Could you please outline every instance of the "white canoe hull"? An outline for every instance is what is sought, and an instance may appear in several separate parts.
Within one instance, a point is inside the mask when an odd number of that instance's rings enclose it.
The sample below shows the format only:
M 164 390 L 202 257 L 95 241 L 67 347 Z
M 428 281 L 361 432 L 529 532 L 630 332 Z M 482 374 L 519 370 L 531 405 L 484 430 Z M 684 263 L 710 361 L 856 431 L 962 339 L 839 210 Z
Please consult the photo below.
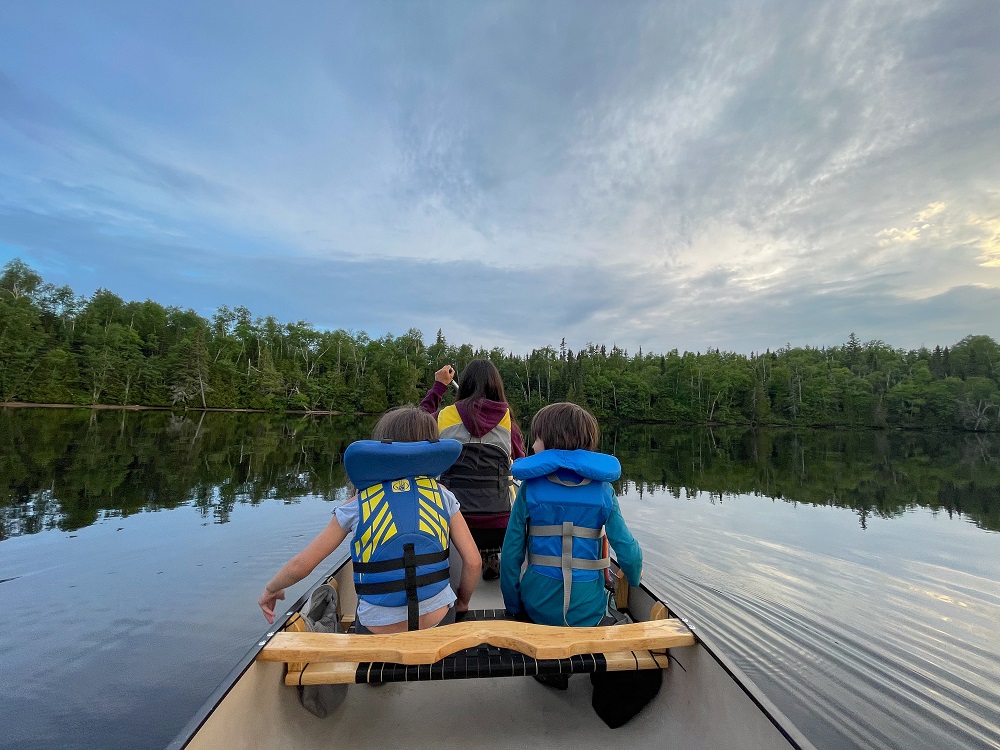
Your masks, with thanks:
M 797 748 L 812 750 L 812 746 L 736 667 L 714 652 L 698 632 L 699 641 L 694 646 L 670 649 L 670 666 L 664 673 L 663 686 L 656 698 L 625 726 L 610 730 L 591 709 L 591 684 L 587 675 L 574 675 L 566 692 L 557 691 L 524 677 L 492 678 L 350 686 L 344 703 L 325 719 L 315 717 L 300 706 L 297 688 L 284 685 L 285 664 L 253 660 L 265 641 L 261 641 L 167 750 L 211 750 L 222 749 L 286 750 L 386 748 L 401 745 L 442 748 L 579 748 L 614 744 L 698 750 Z M 645 588 L 631 588 L 628 607 L 636 619 L 643 619 L 657 601 Z M 483 582 L 477 589 L 472 608 L 500 607 L 498 584 Z M 337 576 L 346 612 L 354 605 L 348 565 L 339 570 Z

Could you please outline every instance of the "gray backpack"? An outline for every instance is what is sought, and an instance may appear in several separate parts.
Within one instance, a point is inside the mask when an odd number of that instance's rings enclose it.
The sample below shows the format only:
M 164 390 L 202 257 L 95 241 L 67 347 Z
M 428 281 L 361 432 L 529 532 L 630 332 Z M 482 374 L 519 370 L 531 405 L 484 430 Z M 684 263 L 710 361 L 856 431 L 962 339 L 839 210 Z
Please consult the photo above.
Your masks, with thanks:
M 315 589 L 302 613 L 300 618 L 294 618 L 290 623 L 299 622 L 306 627 L 295 625 L 288 629 L 304 630 L 311 632 L 343 633 L 338 615 L 339 595 L 334 583 L 328 581 Z M 299 686 L 300 702 L 305 709 L 319 718 L 327 718 L 346 698 L 348 685 L 311 685 Z

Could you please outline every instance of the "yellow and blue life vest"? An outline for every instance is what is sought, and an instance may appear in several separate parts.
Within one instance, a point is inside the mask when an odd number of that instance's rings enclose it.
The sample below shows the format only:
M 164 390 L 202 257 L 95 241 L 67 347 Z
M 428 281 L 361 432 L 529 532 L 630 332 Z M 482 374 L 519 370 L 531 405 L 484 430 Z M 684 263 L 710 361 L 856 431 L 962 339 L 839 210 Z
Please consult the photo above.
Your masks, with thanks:
M 359 519 L 351 544 L 355 588 L 359 597 L 372 604 L 387 607 L 408 606 L 408 629 L 417 629 L 419 621 L 419 602 L 436 595 L 448 585 L 450 516 L 435 477 L 450 466 L 460 454 L 461 445 L 452 439 L 433 442 L 399 443 L 372 441 L 356 441 L 345 451 L 344 462 L 349 476 L 359 491 Z

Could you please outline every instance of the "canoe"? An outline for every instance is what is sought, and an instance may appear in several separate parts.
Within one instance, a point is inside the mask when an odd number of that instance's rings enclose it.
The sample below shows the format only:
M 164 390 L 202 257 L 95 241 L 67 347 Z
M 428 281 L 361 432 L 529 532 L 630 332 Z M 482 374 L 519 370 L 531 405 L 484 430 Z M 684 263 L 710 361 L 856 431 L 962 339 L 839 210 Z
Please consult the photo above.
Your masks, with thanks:
M 371 635 L 295 632 L 295 626 L 312 590 L 299 599 L 256 643 L 170 745 L 167 750 L 362 748 L 383 748 L 405 743 L 415 747 L 579 748 L 603 741 L 694 750 L 795 748 L 813 750 L 813 746 L 732 661 L 712 646 L 710 637 L 644 586 L 630 587 L 615 567 L 615 601 L 633 622 L 598 628 L 553 628 L 503 619 L 503 606 L 498 581 L 481 581 L 473 596 L 470 616 L 461 622 L 414 633 Z M 661 670 L 663 687 L 625 726 L 612 729 L 592 709 L 590 672 Z M 347 697 L 328 717 L 318 718 L 300 706 L 298 685 L 340 684 Z M 345 627 L 350 625 L 356 605 L 349 556 L 316 583 L 336 580 Z M 542 684 L 527 675 L 575 672 L 564 692 Z

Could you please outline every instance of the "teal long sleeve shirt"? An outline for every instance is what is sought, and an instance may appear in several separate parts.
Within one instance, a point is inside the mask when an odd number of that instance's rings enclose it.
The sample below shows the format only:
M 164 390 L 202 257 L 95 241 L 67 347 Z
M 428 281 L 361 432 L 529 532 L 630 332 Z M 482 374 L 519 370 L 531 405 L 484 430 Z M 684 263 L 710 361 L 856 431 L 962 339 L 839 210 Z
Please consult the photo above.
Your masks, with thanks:
M 522 496 L 523 488 L 518 494 L 513 505 L 502 549 L 500 577 L 501 588 L 506 610 L 514 615 L 524 612 L 535 622 L 542 624 L 563 625 L 563 582 L 529 569 L 521 577 L 521 572 L 527 549 L 527 503 Z M 608 483 L 606 487 L 613 497 L 612 511 L 605 525 L 606 533 L 621 568 L 631 585 L 639 585 L 642 565 L 641 549 L 623 519 L 618 501 Z M 572 626 L 595 626 L 603 619 L 608 601 L 602 575 L 596 581 L 576 581 L 572 583 L 571 599 L 565 622 Z

